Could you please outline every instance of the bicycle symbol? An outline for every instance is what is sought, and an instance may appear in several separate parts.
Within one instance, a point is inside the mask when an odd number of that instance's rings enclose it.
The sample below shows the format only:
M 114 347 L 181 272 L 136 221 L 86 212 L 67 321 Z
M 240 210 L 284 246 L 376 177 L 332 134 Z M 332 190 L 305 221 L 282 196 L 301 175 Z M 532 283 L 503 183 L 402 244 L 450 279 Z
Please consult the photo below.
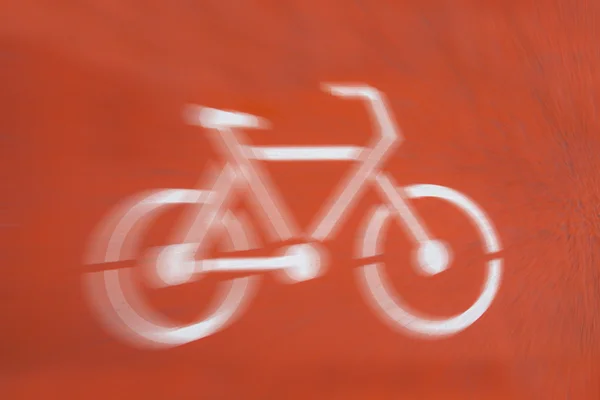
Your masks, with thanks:
M 378 136 L 368 147 L 337 146 L 249 146 L 242 130 L 268 128 L 267 120 L 248 114 L 189 105 L 186 114 L 188 123 L 206 128 L 210 138 L 227 160 L 220 168 L 212 168 L 201 187 L 210 189 L 165 189 L 152 191 L 130 199 L 114 210 L 93 240 L 94 251 L 88 256 L 87 264 L 98 264 L 137 259 L 139 239 L 157 212 L 177 204 L 187 205 L 190 215 L 179 223 L 170 245 L 150 249 L 161 286 L 178 285 L 214 272 L 277 271 L 291 283 L 315 279 L 323 270 L 323 251 L 318 244 L 333 237 L 356 201 L 370 184 L 382 195 L 385 203 L 375 207 L 367 217 L 357 240 L 356 258 L 360 260 L 382 254 L 382 232 L 390 219 L 399 223 L 415 245 L 415 267 L 426 274 L 437 274 L 448 268 L 452 257 L 447 244 L 433 237 L 411 207 L 410 199 L 435 198 L 448 202 L 466 215 L 477 230 L 485 253 L 490 256 L 486 263 L 487 274 L 479 296 L 467 311 L 449 318 L 437 319 L 421 315 L 402 303 L 385 282 L 382 263 L 367 262 L 356 270 L 359 284 L 367 301 L 384 321 L 392 326 L 417 335 L 439 337 L 455 334 L 469 327 L 486 312 L 498 291 L 502 272 L 502 260 L 497 254 L 501 249 L 494 227 L 480 207 L 466 196 L 451 188 L 429 184 L 398 187 L 390 177 L 378 168 L 399 143 L 401 132 L 391 117 L 383 93 L 367 85 L 322 85 L 324 91 L 341 98 L 362 100 L 370 113 Z M 204 338 L 222 329 L 238 315 L 252 294 L 257 276 L 239 277 L 223 282 L 216 305 L 206 317 L 196 322 L 182 326 L 171 323 L 145 303 L 139 290 L 113 268 L 87 274 L 92 301 L 101 318 L 109 317 L 123 328 L 119 333 L 153 345 L 177 346 Z M 353 170 L 341 184 L 304 235 L 300 233 L 274 186 L 257 161 L 310 161 L 350 160 L 355 162 Z M 282 245 L 282 253 L 268 257 L 236 257 L 234 253 L 255 248 L 251 241 L 254 236 L 247 221 L 227 207 L 233 195 L 249 195 L 271 240 Z M 208 240 L 224 239 L 229 238 L 231 254 L 226 258 L 197 258 L 206 248 Z M 283 245 L 305 237 L 301 244 Z

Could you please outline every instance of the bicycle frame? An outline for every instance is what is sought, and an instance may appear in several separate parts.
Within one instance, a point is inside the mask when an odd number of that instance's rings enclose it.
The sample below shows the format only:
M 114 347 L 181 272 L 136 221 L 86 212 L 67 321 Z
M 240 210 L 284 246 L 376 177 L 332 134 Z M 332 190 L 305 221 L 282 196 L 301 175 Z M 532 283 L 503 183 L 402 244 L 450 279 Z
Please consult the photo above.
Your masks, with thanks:
M 368 184 L 373 184 L 384 200 L 366 215 L 364 227 L 359 230 L 355 256 L 358 261 L 356 275 L 368 302 L 385 322 L 409 332 L 432 337 L 452 335 L 469 327 L 488 309 L 498 291 L 502 270 L 502 261 L 497 254 L 501 249 L 495 230 L 490 220 L 477 204 L 457 190 L 439 185 L 421 184 L 399 187 L 379 168 L 402 138 L 388 111 L 383 96 L 375 89 L 368 86 L 328 86 L 324 88 L 337 97 L 361 98 L 366 104 L 379 135 L 366 147 L 337 146 L 283 147 L 249 145 L 243 130 L 262 127 L 262 119 L 248 114 L 194 106 L 189 115 L 189 123 L 209 129 L 210 139 L 226 160 L 218 169 L 212 168 L 196 189 L 161 189 L 131 199 L 114 212 L 93 243 L 98 245 L 98 263 L 134 259 L 137 251 L 136 240 L 141 232 L 134 232 L 134 228 L 144 229 L 149 218 L 164 207 L 181 204 L 190 214 L 181 219 L 167 245 L 151 247 L 148 254 L 153 263 L 152 283 L 159 287 L 183 284 L 208 272 L 236 272 L 250 273 L 275 271 L 289 283 L 305 282 L 316 278 L 326 270 L 326 259 L 318 243 L 333 237 Z M 452 205 L 466 216 L 478 232 L 484 253 L 492 256 L 487 261 L 487 274 L 480 296 L 467 310 L 460 314 L 441 319 L 420 315 L 398 300 L 380 272 L 386 263 L 373 260 L 384 252 L 381 245 L 385 239 L 384 225 L 394 216 L 414 243 L 413 267 L 428 277 L 447 270 L 452 260 L 451 248 L 443 241 L 430 236 L 421 220 L 411 209 L 407 199 L 434 198 Z M 146 340 L 153 344 L 176 346 L 204 338 L 221 329 L 235 317 L 252 295 L 256 280 L 251 276 L 236 277 L 223 283 L 216 307 L 205 317 L 190 324 L 175 326 L 146 306 L 129 279 L 132 275 L 111 269 L 100 273 L 89 274 L 93 298 L 103 318 L 125 328 L 120 333 L 127 337 Z M 328 203 L 319 212 L 303 237 L 277 190 L 261 167 L 260 161 L 332 161 L 337 160 L 354 162 L 353 168 L 339 185 Z M 238 189 L 254 201 L 254 205 L 262 214 L 269 241 L 278 242 L 284 248 L 270 256 L 255 257 L 244 252 L 257 248 L 250 240 L 254 233 L 241 212 L 228 209 Z M 209 234 L 216 239 L 228 238 L 231 251 L 216 257 L 204 257 Z

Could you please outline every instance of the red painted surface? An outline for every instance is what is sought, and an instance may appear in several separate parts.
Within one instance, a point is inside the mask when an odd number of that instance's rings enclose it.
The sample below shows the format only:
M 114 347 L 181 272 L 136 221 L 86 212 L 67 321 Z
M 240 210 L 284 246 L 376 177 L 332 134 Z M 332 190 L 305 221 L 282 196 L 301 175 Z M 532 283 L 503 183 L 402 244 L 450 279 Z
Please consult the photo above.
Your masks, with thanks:
M 598 5 L 582 1 L 426 1 L 317 2 L 309 1 L 218 2 L 212 1 L 151 3 L 130 1 L 40 2 L 21 0 L 0 5 L 0 162 L 2 166 L 1 291 L 0 391 L 6 399 L 52 398 L 361 399 L 598 399 L 599 303 L 598 235 L 600 126 L 597 115 L 600 56 L 597 50 Z M 364 81 L 385 92 L 406 140 L 385 167 L 401 184 L 438 183 L 458 189 L 475 199 L 495 222 L 504 246 L 505 272 L 499 295 L 487 313 L 465 332 L 447 339 L 430 341 L 408 337 L 384 326 L 360 297 L 353 274 L 350 251 L 358 224 L 376 197 L 365 196 L 331 249 L 331 265 L 324 278 L 290 287 L 265 275 L 258 294 L 240 320 L 212 337 L 173 350 L 153 351 L 134 349 L 108 335 L 92 314 L 81 285 L 83 249 L 95 224 L 122 198 L 142 190 L 166 187 L 192 187 L 207 161 L 214 156 L 202 130 L 182 123 L 181 106 L 190 102 L 257 113 L 273 121 L 273 130 L 250 135 L 255 143 L 307 144 L 364 143 L 371 131 L 362 107 L 328 97 L 318 90 L 320 81 Z M 446 315 L 461 311 L 474 297 L 483 275 L 468 231 L 460 217 L 424 204 L 420 206 L 432 230 L 451 241 L 458 260 L 449 273 L 427 280 L 403 266 L 393 272 L 394 286 L 417 308 Z M 269 166 L 300 222 L 308 222 L 344 170 L 344 166 Z M 210 279 L 155 299 L 164 306 L 176 307 L 182 319 L 194 317 L 210 293 Z M 401 266 L 409 261 L 408 247 L 398 232 L 387 256 Z M 164 219 L 151 240 L 158 240 L 170 222 Z

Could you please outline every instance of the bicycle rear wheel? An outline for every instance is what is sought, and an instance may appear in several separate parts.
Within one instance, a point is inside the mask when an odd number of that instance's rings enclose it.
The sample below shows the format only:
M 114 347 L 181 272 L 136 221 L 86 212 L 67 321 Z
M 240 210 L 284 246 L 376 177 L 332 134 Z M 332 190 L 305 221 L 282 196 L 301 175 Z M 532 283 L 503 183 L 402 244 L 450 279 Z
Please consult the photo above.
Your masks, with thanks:
M 132 272 L 133 266 L 125 269 L 117 269 L 88 273 L 84 276 L 88 297 L 93 309 L 111 332 L 137 345 L 169 347 L 185 344 L 211 335 L 223 328 L 237 316 L 252 295 L 257 277 L 246 277 L 236 278 L 222 283 L 215 300 L 203 318 L 193 323 L 182 326 L 171 321 L 164 315 L 148 305 Z M 130 260 L 135 260 L 139 253 L 139 240 L 150 223 L 160 212 L 171 206 L 185 204 L 202 203 L 207 197 L 207 192 L 195 190 L 174 189 L 154 191 L 130 200 L 112 213 L 111 217 L 92 240 L 93 248 L 86 260 L 86 264 L 98 264 Z M 206 236 L 212 239 L 229 239 L 223 242 L 228 247 L 223 250 L 244 251 L 252 247 L 249 241 L 248 227 L 241 218 L 228 211 L 222 219 L 211 226 L 211 230 Z

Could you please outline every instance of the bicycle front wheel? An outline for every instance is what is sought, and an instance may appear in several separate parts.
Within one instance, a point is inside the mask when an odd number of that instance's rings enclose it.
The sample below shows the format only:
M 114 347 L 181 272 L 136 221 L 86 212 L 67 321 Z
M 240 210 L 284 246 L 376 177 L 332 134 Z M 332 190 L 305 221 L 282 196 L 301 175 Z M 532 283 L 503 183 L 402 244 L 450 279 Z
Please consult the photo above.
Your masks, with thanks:
M 435 318 L 420 314 L 402 302 L 387 283 L 382 263 L 374 263 L 363 266 L 357 272 L 357 277 L 364 296 L 382 319 L 393 327 L 415 334 L 427 337 L 438 337 L 449 336 L 460 332 L 469 327 L 487 311 L 494 299 L 500 286 L 502 271 L 502 259 L 496 256 L 500 249 L 500 244 L 494 228 L 490 220 L 475 202 L 456 190 L 443 186 L 427 184 L 420 184 L 406 187 L 402 189 L 408 199 L 436 198 L 450 203 L 464 213 L 478 232 L 484 253 L 492 256 L 486 263 L 486 276 L 477 300 L 464 312 L 448 318 Z M 358 256 L 362 258 L 372 257 L 382 254 L 383 234 L 392 214 L 388 206 L 382 205 L 374 210 L 367 220 L 357 250 Z

